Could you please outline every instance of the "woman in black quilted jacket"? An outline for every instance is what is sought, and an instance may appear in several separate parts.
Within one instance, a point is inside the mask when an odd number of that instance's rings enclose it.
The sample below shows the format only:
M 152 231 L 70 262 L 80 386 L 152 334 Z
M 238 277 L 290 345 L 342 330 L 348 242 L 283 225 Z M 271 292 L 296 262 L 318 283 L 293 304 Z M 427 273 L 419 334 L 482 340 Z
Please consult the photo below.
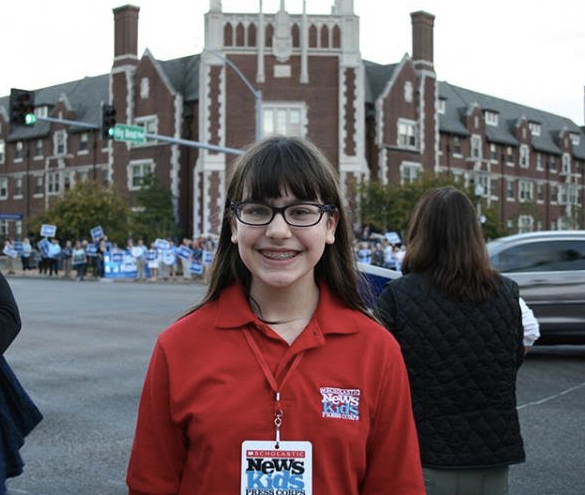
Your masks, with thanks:
M 427 191 L 418 202 L 412 215 L 407 235 L 407 249 L 402 269 L 404 276 L 389 283 L 377 302 L 378 316 L 400 343 L 409 373 L 414 410 L 428 495 L 508 494 L 508 465 L 525 461 L 525 456 L 516 407 L 516 374 L 524 356 L 522 315 L 517 285 L 491 268 L 475 207 L 464 193 L 450 186 Z

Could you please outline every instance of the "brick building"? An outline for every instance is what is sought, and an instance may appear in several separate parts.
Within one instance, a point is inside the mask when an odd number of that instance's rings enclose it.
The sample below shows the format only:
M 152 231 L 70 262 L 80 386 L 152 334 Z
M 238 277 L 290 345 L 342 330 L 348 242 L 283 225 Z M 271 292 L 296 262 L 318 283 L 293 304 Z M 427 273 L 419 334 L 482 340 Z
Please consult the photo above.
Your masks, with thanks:
M 240 149 L 254 140 L 256 133 L 256 104 L 261 90 L 262 134 L 279 133 L 306 136 L 321 148 L 340 173 L 343 189 L 349 193 L 352 183 L 375 177 L 385 182 L 413 181 L 423 170 L 449 171 L 466 183 L 483 186 L 477 190 L 486 205 L 496 205 L 502 222 L 511 232 L 584 226 L 582 210 L 584 193 L 585 132 L 569 119 L 438 81 L 433 64 L 433 15 L 423 12 L 412 13 L 412 52 L 396 64 L 382 65 L 360 59 L 358 18 L 353 11 L 353 0 L 334 0 L 331 15 L 288 14 L 282 0 L 278 13 L 223 13 L 220 0 L 212 0 L 205 21 L 205 49 L 199 54 L 166 61 L 157 60 L 150 49 L 138 56 L 139 7 L 128 5 L 114 9 L 115 37 L 114 59 L 109 73 L 34 91 L 37 115 L 98 124 L 102 102 L 115 105 L 118 123 L 143 126 L 148 133 Z M 12 127 L 8 119 L 8 96 L 0 98 L 0 235 L 21 238 L 27 218 L 49 207 L 53 200 L 78 181 L 88 177 L 120 185 L 131 203 L 143 175 L 152 171 L 172 192 L 176 201 L 176 219 L 188 235 L 218 231 L 224 197 L 226 173 L 235 155 L 158 140 L 141 144 L 102 140 L 100 131 L 76 126 L 38 121 L 34 127 Z

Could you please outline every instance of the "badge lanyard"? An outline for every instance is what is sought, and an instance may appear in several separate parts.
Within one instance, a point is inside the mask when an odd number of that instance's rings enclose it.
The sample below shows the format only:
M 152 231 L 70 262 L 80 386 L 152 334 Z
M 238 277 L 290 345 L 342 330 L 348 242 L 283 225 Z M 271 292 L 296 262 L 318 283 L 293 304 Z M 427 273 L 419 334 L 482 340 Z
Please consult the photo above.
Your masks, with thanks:
M 301 352 L 296 356 L 281 382 L 279 386 L 256 342 L 248 329 L 244 329 L 243 332 L 254 355 L 274 393 L 275 400 L 274 409 L 274 419 L 276 442 L 275 448 L 279 449 L 280 439 L 280 432 L 282 424 L 283 412 L 281 405 L 281 393 L 280 391 L 299 364 L 303 356 L 305 351 Z

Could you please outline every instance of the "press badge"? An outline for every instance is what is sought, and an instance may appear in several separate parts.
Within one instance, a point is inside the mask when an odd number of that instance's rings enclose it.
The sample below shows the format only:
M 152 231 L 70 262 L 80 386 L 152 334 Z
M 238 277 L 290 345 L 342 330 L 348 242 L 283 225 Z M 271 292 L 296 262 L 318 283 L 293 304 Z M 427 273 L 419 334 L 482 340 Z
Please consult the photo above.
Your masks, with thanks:
M 243 441 L 242 446 L 241 471 L 241 490 L 240 495 L 313 495 L 312 486 L 312 444 L 307 441 L 280 441 L 276 450 L 274 441 Z

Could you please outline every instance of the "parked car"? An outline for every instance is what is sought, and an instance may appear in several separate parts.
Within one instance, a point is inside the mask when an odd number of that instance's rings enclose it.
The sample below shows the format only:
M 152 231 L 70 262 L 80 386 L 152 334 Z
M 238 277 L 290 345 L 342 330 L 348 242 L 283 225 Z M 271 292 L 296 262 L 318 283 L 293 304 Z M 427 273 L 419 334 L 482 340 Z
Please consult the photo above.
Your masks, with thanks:
M 514 235 L 500 238 L 489 242 L 487 246 L 492 266 L 519 284 L 520 294 L 534 313 L 540 325 L 541 338 L 536 342 L 542 344 L 585 344 L 585 230 L 577 231 L 546 231 Z

